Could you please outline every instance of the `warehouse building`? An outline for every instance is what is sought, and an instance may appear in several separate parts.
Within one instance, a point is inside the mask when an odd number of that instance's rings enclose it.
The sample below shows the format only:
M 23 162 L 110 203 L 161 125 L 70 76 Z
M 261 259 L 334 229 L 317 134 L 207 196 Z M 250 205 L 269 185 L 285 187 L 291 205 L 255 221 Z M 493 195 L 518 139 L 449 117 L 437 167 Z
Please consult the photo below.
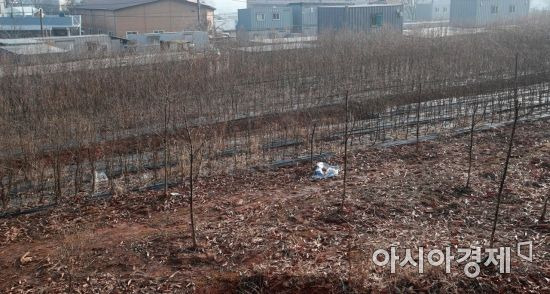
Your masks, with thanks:
M 240 40 L 246 40 L 265 39 L 291 37 L 309 37 L 317 35 L 319 30 L 318 25 L 319 19 L 327 17 L 333 19 L 330 15 L 320 17 L 318 11 L 322 7 L 342 8 L 347 7 L 352 11 L 359 11 L 354 3 L 366 3 L 366 0 L 344 1 L 337 0 L 333 1 L 328 0 L 324 1 L 315 0 L 298 2 L 294 2 L 286 0 L 259 0 L 248 2 L 249 8 L 239 10 L 237 28 L 237 35 Z M 390 7 L 394 5 L 378 4 L 364 5 L 365 6 L 379 8 L 364 8 L 368 10 L 381 10 L 383 15 L 384 6 Z M 266 3 L 280 4 L 278 5 L 267 5 Z M 347 5 L 341 5 L 341 3 L 352 4 L 351 6 Z M 383 19 L 390 19 L 387 14 Z
M 450 20 L 450 0 L 418 0 L 415 5 L 415 17 L 414 21 L 420 22 L 425 21 L 435 21 Z
M 450 22 L 451 26 L 462 27 L 481 27 L 493 24 L 502 23 L 507 23 L 519 20 L 528 16 L 530 3 L 529 0 L 451 0 L 451 7 Z
M 42 18 L 35 16 L 0 16 L 0 38 L 20 38 L 29 37 L 52 36 L 63 36 L 80 35 L 81 31 L 81 17 L 78 15 L 47 15 Z
M 354 31 L 371 32 L 383 30 L 391 30 L 403 32 L 403 5 L 379 4 L 374 5 L 337 6 L 318 7 L 318 32 L 321 33 L 329 31 L 348 30 Z
M 18 62 L 37 61 L 41 58 L 49 56 L 66 57 L 80 57 L 84 55 L 93 55 L 107 53 L 120 50 L 122 47 L 120 40 L 114 39 L 106 35 L 92 35 L 88 36 L 73 36 L 51 37 L 22 38 L 12 39 L 0 39 L 0 61 L 16 61 Z
M 318 21 L 318 8 L 324 6 L 338 6 L 341 2 L 334 1 L 332 2 L 327 1 L 321 2 L 315 2 L 303 2 L 291 3 L 287 5 L 292 8 L 293 28 L 293 33 L 297 33 L 301 34 L 305 36 L 312 36 L 317 34 L 318 29 L 317 25 Z M 361 1 L 355 1 L 357 3 Z
M 276 38 L 287 37 L 292 33 L 293 25 L 293 17 L 291 7 L 285 6 L 258 6 L 250 8 L 238 10 L 237 37 L 241 40 L 249 40 L 269 38 Z
M 288 5 L 292 3 L 296 3 L 298 2 L 306 4 L 327 5 L 331 4 L 344 5 L 365 4 L 369 2 L 373 2 L 373 0 L 314 0 L 303 0 L 299 1 L 295 0 L 247 0 L 247 8 L 262 6 L 284 6 Z
M 107 34 L 122 37 L 133 34 L 176 32 L 188 30 L 209 30 L 213 29 L 214 16 L 214 7 L 200 3 L 200 9 L 196 2 L 183 0 L 89 0 L 84 3 L 75 7 L 74 12 L 82 15 L 82 28 L 86 34 Z M 198 15 L 200 13 L 200 24 Z

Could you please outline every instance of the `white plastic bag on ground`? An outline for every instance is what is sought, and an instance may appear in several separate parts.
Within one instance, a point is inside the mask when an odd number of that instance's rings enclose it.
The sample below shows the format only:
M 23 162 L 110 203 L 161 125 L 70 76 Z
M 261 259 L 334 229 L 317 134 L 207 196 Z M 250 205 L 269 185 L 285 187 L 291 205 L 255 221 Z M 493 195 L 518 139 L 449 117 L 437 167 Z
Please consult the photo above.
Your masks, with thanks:
M 105 172 L 101 171 L 100 172 L 96 171 L 95 170 L 95 174 L 96 182 L 98 183 L 107 182 L 109 180 Z
M 326 179 L 338 176 L 339 171 L 339 167 L 338 166 L 334 166 L 328 165 L 329 164 L 323 162 L 319 162 L 318 164 L 317 162 L 317 166 L 312 177 L 313 179 L 317 180 Z
M 109 180 L 105 172 L 101 171 L 95 171 L 95 185 L 94 189 L 95 191 L 99 191 L 108 189 L 108 182 Z

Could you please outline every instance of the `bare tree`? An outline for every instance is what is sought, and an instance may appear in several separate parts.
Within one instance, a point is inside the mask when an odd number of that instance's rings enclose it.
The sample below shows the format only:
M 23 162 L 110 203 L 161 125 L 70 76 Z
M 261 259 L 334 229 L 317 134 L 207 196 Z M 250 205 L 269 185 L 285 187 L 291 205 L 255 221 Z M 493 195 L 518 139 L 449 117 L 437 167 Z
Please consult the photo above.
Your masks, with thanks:
M 194 208 L 194 200 L 195 184 L 198 180 L 202 162 L 202 150 L 206 142 L 206 137 L 199 128 L 191 126 L 187 116 L 187 112 L 184 107 L 183 114 L 184 125 L 183 128 L 183 134 L 187 149 L 187 154 L 189 162 L 189 171 L 188 169 L 189 177 L 189 213 L 192 242 L 192 249 L 198 248 L 197 244 Z
M 4 193 L 28 178 L 33 182 L 33 174 L 38 174 L 38 182 L 53 183 L 57 200 L 71 187 L 69 172 L 72 164 L 80 165 L 74 178 L 75 192 L 84 188 L 80 180 L 86 160 L 69 156 L 85 157 L 88 146 L 101 146 L 105 153 L 90 151 L 87 155 L 92 173 L 100 166 L 108 165 L 110 181 L 118 169 L 116 157 L 126 176 L 129 158 L 138 152 L 139 168 L 152 165 L 156 180 L 161 181 L 163 136 L 166 148 L 176 139 L 171 134 L 181 134 L 175 121 L 180 102 L 189 108 L 189 119 L 195 125 L 227 124 L 226 135 L 217 139 L 217 146 L 208 145 L 209 153 L 215 154 L 231 145 L 248 144 L 248 152 L 261 152 L 264 160 L 276 157 L 272 149 L 250 148 L 250 143 L 259 146 L 273 138 L 299 134 L 308 128 L 310 162 L 317 146 L 324 148 L 329 144 L 316 138 L 331 138 L 344 119 L 326 114 L 337 102 L 342 87 L 355 95 L 360 105 L 369 105 L 369 113 L 356 122 L 368 127 L 371 140 L 396 130 L 413 129 L 415 121 L 410 122 L 405 116 L 412 118 L 417 110 L 416 133 L 418 143 L 422 124 L 435 129 L 437 123 L 432 115 L 432 99 L 445 100 L 439 119 L 459 120 L 467 115 L 462 112 L 465 95 L 475 95 L 500 90 L 503 86 L 470 87 L 479 83 L 491 82 L 506 83 L 510 65 L 507 57 L 516 52 L 518 41 L 529 49 L 524 66 L 525 71 L 539 75 L 547 73 L 550 56 L 540 42 L 546 39 L 550 21 L 546 18 L 536 29 L 528 24 L 505 30 L 459 36 L 441 42 L 440 38 L 412 38 L 389 34 L 366 34 L 343 32 L 320 36 L 318 46 L 309 49 L 251 54 L 235 50 L 222 51 L 213 68 L 213 57 L 207 54 L 196 55 L 184 60 L 165 59 L 149 64 L 141 59 L 134 64 L 124 56 L 113 55 L 113 64 L 101 69 L 75 70 L 61 80 L 26 66 L 40 61 L 41 65 L 61 62 L 56 58 L 43 58 L 22 62 L 11 59 L 1 61 L 4 74 L 0 78 L 0 150 L 8 156 L 6 162 L 22 161 L 22 166 L 4 170 Z M 180 93 L 188 93 L 193 99 L 170 101 L 176 105 L 169 110 L 170 132 L 162 134 L 163 125 L 161 103 L 157 111 L 150 111 L 164 95 L 176 98 Z M 511 113 L 503 102 L 491 104 L 486 117 Z M 86 125 L 94 125 L 94 131 L 84 140 L 75 141 L 85 150 L 72 153 L 75 146 L 74 134 L 86 134 Z M 170 173 L 170 147 L 164 149 L 164 192 Z M 316 125 L 297 117 L 309 110 L 319 113 Z M 538 85 L 541 78 L 525 76 L 525 85 Z M 348 123 L 348 133 L 355 133 L 356 115 Z M 418 85 L 424 86 L 428 95 L 419 98 Z M 138 149 L 126 148 L 129 135 Z M 242 118 L 246 118 L 246 141 L 243 138 Z M 540 97 L 538 110 L 549 110 Z M 198 155 L 194 155 L 193 173 L 196 173 Z M 229 95 L 234 95 L 233 107 L 228 108 Z M 253 115 L 243 115 L 245 109 L 253 109 Z M 44 164 L 30 164 L 35 158 Z M 442 95 L 430 97 L 438 90 Z M 400 111 L 387 112 L 388 107 Z M 354 143 L 350 137 L 348 148 Z M 160 53 L 159 58 L 170 58 Z M 231 160 L 238 162 L 236 154 Z
M 547 205 L 548 204 L 550 197 L 550 193 L 546 198 L 544 203 L 540 218 L 539 219 L 539 223 L 545 223 L 546 220 L 545 215 L 546 217 Z
M 4 177 L 3 173 L 0 173 L 0 199 L 2 202 L 2 206 L 4 210 L 6 210 L 8 206 L 9 202 L 8 201 L 8 193 L 5 192 L 4 181 Z
M 416 120 L 416 151 L 418 154 L 419 149 L 420 139 L 420 125 L 421 109 L 422 89 L 422 83 L 420 83 L 419 86 L 418 96 L 417 101 Z
M 509 164 L 512 152 L 514 137 L 516 130 L 517 123 L 519 115 L 519 111 L 518 90 L 517 85 L 518 63 L 518 54 L 516 54 L 515 71 L 515 81 L 516 85 L 514 91 L 514 119 L 512 127 L 511 134 L 508 147 L 508 150 L 501 179 L 497 196 L 497 200 L 493 222 L 491 235 L 490 240 L 490 247 L 493 247 L 494 241 L 494 237 L 498 220 L 501 201 Z
M 164 150 L 164 196 L 168 198 L 168 176 L 169 170 L 168 172 L 169 158 L 168 160 L 169 154 L 169 147 L 168 128 L 168 124 L 169 116 L 168 112 L 169 108 L 169 103 L 168 97 L 165 102 L 164 109 L 164 132 L 163 136 Z
M 315 132 L 317 127 L 317 123 L 313 123 L 311 130 L 309 138 L 310 136 L 310 166 L 313 167 L 313 156 L 314 152 L 315 136 Z
M 307 139 L 309 142 L 309 150 L 310 164 L 312 168 L 314 166 L 313 161 L 314 148 L 315 140 L 315 133 L 317 128 L 318 120 L 315 113 L 313 112 L 311 108 L 307 111 L 306 116 L 307 135 Z
M 473 107 L 472 113 L 470 131 L 469 152 L 468 164 L 467 179 L 464 190 L 467 191 L 471 188 L 470 187 L 471 172 L 472 166 L 473 153 L 474 135 L 474 131 L 476 122 L 475 119 L 476 113 L 478 108 L 477 104 Z
M 348 138 L 349 134 L 348 130 L 349 114 L 349 92 L 346 92 L 345 97 L 345 122 L 344 145 L 344 156 L 343 179 L 343 187 L 342 198 L 340 208 L 340 212 L 343 212 L 346 198 L 347 175 L 348 147 Z

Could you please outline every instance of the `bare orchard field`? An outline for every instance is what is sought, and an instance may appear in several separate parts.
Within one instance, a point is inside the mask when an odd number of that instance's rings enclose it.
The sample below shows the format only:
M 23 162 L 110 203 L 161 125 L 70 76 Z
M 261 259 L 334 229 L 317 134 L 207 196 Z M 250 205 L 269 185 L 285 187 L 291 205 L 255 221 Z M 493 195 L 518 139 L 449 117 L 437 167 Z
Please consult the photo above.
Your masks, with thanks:
M 91 203 L 85 198 L 69 198 L 56 208 L 38 214 L 5 219 L 0 222 L 0 266 L 2 270 L 1 292 L 76 292 L 80 293 L 143 292 L 263 293 L 276 291 L 289 293 L 412 292 L 548 293 L 550 277 L 550 227 L 539 219 L 550 182 L 550 126 L 547 120 L 518 124 L 494 246 L 512 247 L 511 274 L 500 274 L 497 266 L 481 266 L 478 278 L 466 278 L 462 266 L 452 262 L 450 274 L 446 274 L 444 266 L 425 266 L 423 274 L 417 274 L 417 268 L 397 266 L 396 273 L 391 275 L 389 267 L 379 267 L 372 263 L 373 250 L 398 246 L 398 255 L 403 257 L 405 248 L 415 249 L 422 245 L 425 250 L 477 246 L 488 247 L 495 201 L 510 132 L 510 126 L 476 133 L 471 191 L 462 191 L 467 165 L 467 136 L 444 137 L 437 141 L 387 148 L 369 148 L 356 143 L 348 156 L 347 200 L 343 213 L 338 213 L 342 191 L 342 178 L 312 182 L 309 164 L 274 170 L 256 171 L 240 170 L 233 175 L 223 175 L 200 178 L 195 188 L 195 206 L 198 249 L 193 251 L 188 219 L 188 185 L 171 188 L 169 198 L 163 193 L 128 193 L 100 203 Z M 532 263 L 519 259 L 515 251 L 516 243 L 532 240 L 534 257 Z M 340 164 L 341 153 L 331 163 Z
M 341 139 L 345 118 L 349 113 L 352 133 L 369 137 L 369 141 L 410 138 L 413 131 L 425 135 L 447 128 L 466 127 L 475 108 L 484 122 L 510 120 L 516 96 L 521 102 L 522 115 L 544 114 L 549 108 L 550 46 L 550 18 L 542 16 L 511 27 L 496 27 L 479 34 L 427 39 L 393 34 L 365 35 L 342 32 L 321 37 L 314 47 L 302 50 L 256 53 L 229 50 L 182 60 L 164 60 L 160 54 L 158 62 L 138 62 L 134 64 L 123 57 L 112 57 L 113 65 L 98 68 L 86 66 L 65 71 L 20 72 L 26 65 L 16 64 L 5 65 L 7 74 L 0 78 L 0 216 L 57 204 L 60 199 L 85 193 L 90 196 L 98 195 L 98 177 L 107 178 L 110 192 L 138 189 L 142 186 L 159 186 L 186 181 L 190 173 L 206 176 L 224 173 L 332 150 L 335 140 Z M 345 97 L 349 98 L 349 111 L 344 111 Z M 139 183 L 130 183 L 132 177 L 141 177 Z M 194 170 L 190 171 L 191 159 L 195 160 Z
M 100 68 L 83 62 L 65 69 L 59 61 L 51 60 L 54 68 L 29 69 L 27 64 L 4 64 L 0 83 L 0 292 L 144 292 L 229 292 L 252 293 L 279 292 L 486 292 L 550 293 L 549 229 L 545 212 L 548 201 L 550 155 L 550 16 L 540 15 L 517 25 L 491 28 L 482 33 L 431 39 L 387 33 L 366 35 L 345 32 L 321 37 L 313 47 L 301 50 L 251 53 L 231 49 L 180 59 L 143 60 L 121 56 L 109 58 Z M 372 263 L 372 253 L 379 248 L 389 249 L 394 244 L 402 257 L 406 248 L 440 249 L 470 247 L 512 247 L 511 274 L 502 274 L 493 265 L 481 265 L 478 278 L 468 278 L 462 266 L 452 262 L 449 275 L 440 267 L 426 265 L 422 274 L 415 273 L 416 268 L 398 266 L 396 273 Z M 331 156 L 330 162 L 347 168 L 336 179 L 311 181 L 313 159 Z M 530 263 L 517 257 L 515 245 L 531 240 L 535 257 Z

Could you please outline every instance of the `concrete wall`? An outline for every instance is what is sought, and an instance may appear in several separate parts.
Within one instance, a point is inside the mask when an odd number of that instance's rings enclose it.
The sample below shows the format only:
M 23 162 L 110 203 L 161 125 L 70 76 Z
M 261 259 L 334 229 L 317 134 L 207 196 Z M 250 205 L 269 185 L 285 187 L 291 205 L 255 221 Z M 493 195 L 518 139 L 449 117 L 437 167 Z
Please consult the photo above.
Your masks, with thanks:
M 108 52 L 113 51 L 121 49 L 114 45 L 110 37 L 106 35 L 92 35 L 90 36 L 78 36 L 64 37 L 42 38 L 35 38 L 38 40 L 42 41 L 46 43 L 71 52 L 79 54 L 92 51 L 92 50 Z
M 179 32 L 155 34 L 147 34 L 129 35 L 128 39 L 133 42 L 130 44 L 138 51 L 153 51 L 157 50 L 176 51 L 184 48 L 186 49 L 201 50 L 209 48 L 209 40 L 208 33 L 203 31 L 190 31 L 188 32 Z

